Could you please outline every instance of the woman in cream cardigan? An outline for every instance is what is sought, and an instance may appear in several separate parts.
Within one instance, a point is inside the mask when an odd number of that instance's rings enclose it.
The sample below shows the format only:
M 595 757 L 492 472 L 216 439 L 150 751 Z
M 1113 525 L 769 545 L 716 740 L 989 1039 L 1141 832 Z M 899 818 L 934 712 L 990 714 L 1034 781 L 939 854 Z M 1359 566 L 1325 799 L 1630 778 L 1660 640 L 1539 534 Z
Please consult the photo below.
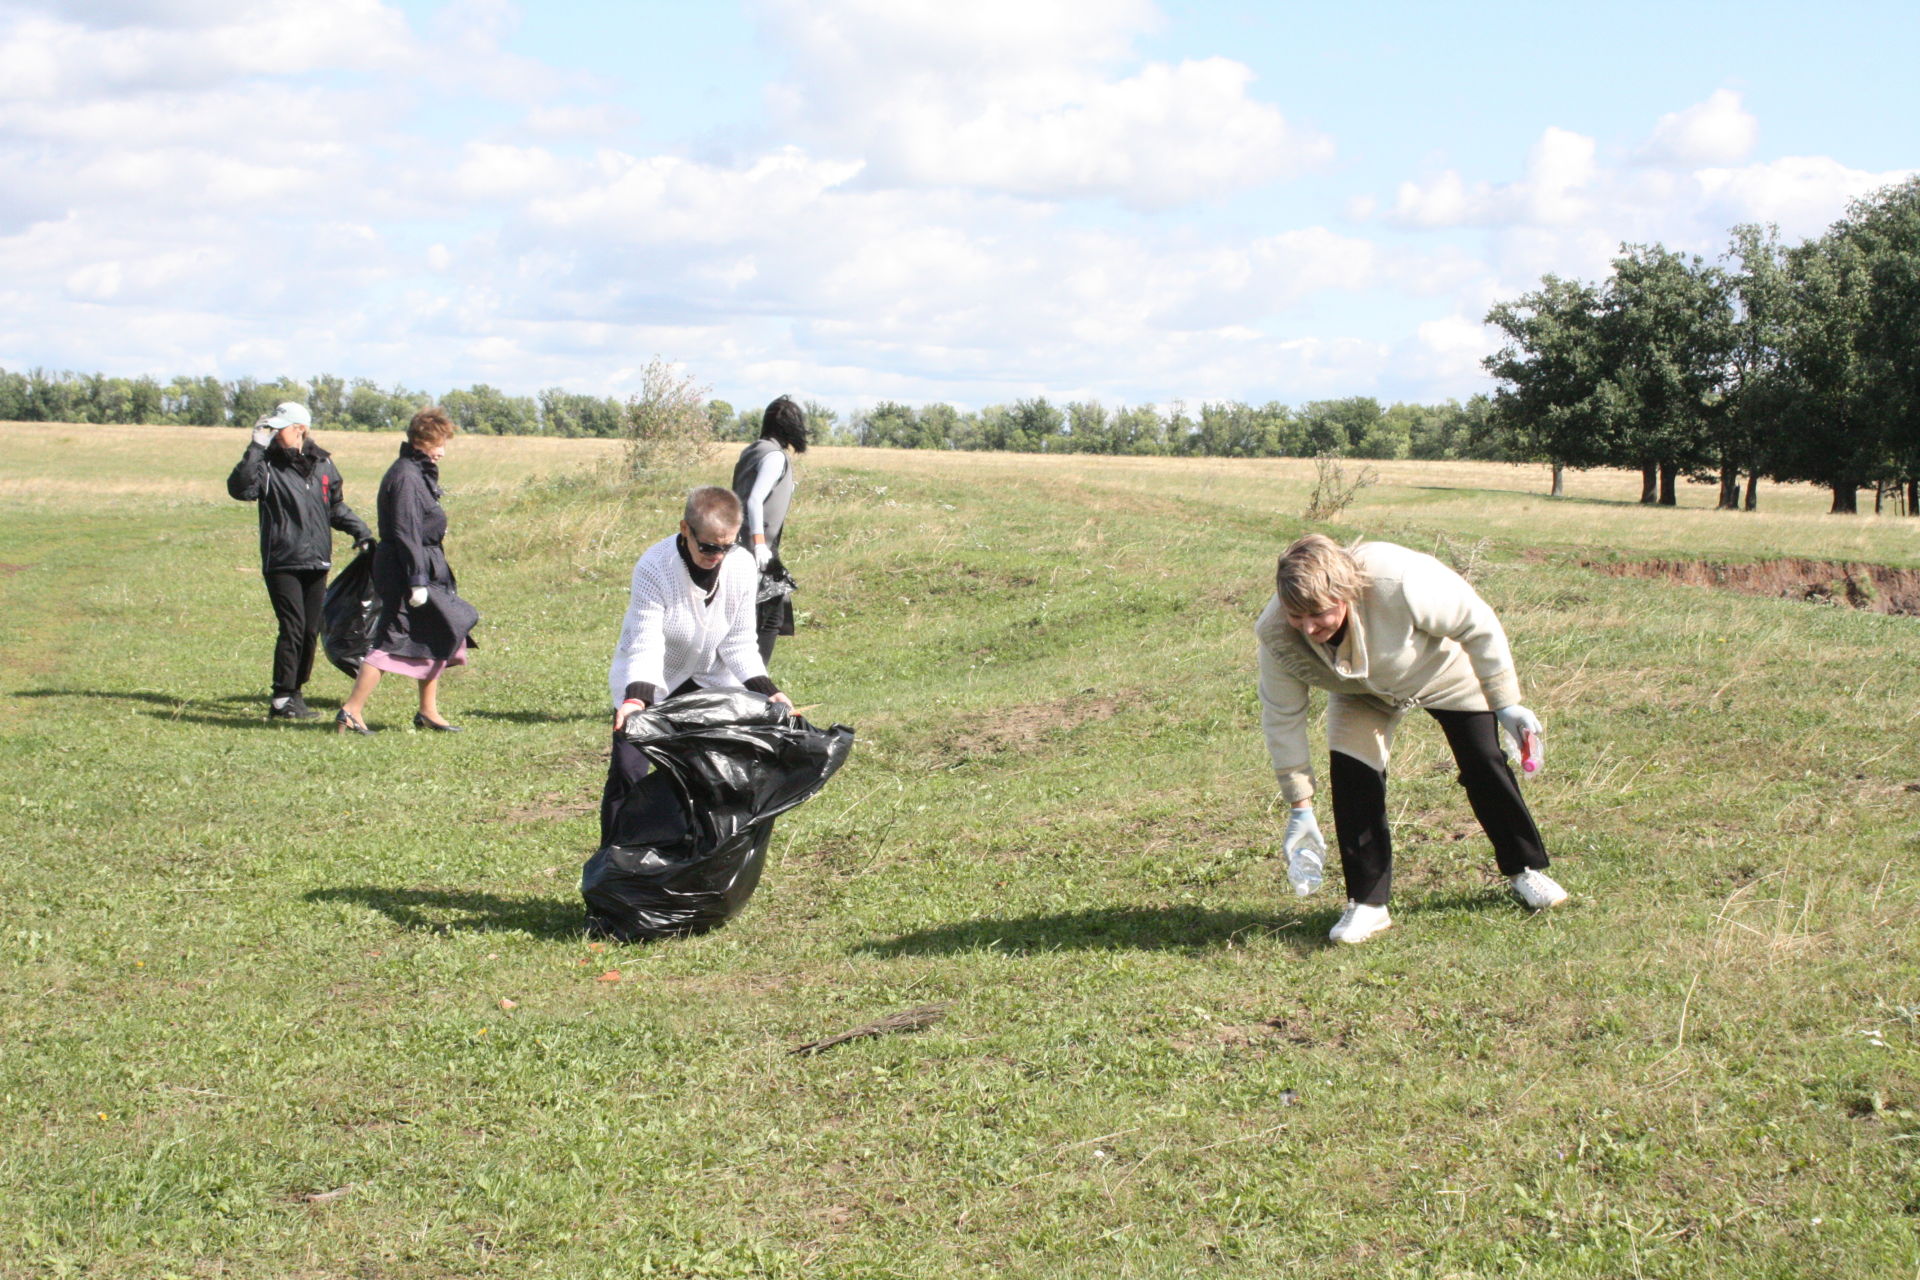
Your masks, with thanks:
M 1406 711 L 1419 707 L 1441 723 L 1474 813 L 1493 845 L 1497 863 L 1519 901 L 1534 911 L 1563 903 L 1569 895 L 1546 874 L 1549 858 L 1498 740 L 1504 730 L 1529 760 L 1537 758 L 1541 723 L 1522 703 L 1508 642 L 1496 615 L 1461 576 L 1431 556 L 1381 541 L 1344 549 L 1321 534 L 1299 538 L 1278 560 L 1275 595 L 1258 619 L 1261 720 L 1282 796 L 1292 806 L 1283 843 L 1294 888 L 1303 894 L 1316 890 L 1326 847 L 1314 815 L 1315 776 L 1308 755 L 1307 721 L 1309 688 L 1326 689 L 1331 793 L 1348 906 L 1329 935 L 1334 942 L 1359 943 L 1390 927 L 1391 845 L 1386 805 L 1386 773 L 1393 733 Z

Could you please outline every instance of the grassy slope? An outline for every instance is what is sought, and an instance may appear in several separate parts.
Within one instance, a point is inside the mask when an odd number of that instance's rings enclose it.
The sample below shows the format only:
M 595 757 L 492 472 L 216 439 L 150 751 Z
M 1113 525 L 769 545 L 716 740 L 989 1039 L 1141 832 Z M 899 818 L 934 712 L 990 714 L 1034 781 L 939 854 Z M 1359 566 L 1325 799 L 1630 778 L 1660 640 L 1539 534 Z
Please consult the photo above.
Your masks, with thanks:
M 1574 476 L 1574 501 L 1548 503 L 1531 469 L 1395 464 L 1341 527 L 1487 560 L 1479 584 L 1506 621 L 1549 738 L 1548 770 L 1529 786 L 1574 905 L 1529 919 L 1486 883 L 1487 854 L 1430 724 L 1409 724 L 1394 762 L 1400 928 L 1362 949 L 1323 946 L 1336 902 L 1286 897 L 1253 701 L 1249 622 L 1312 479 L 1305 464 L 1072 460 L 837 451 L 810 454 L 790 542 L 808 616 L 775 665 L 799 701 L 861 730 L 854 761 L 822 797 L 780 826 L 768 881 L 744 917 L 709 938 L 605 952 L 579 939 L 575 873 L 590 848 L 604 737 L 604 671 L 634 555 L 672 526 L 671 500 L 565 480 L 521 486 L 606 448 L 586 443 L 461 439 L 446 462 L 454 565 L 487 619 L 475 666 L 450 677 L 442 706 L 471 733 L 350 740 L 259 719 L 272 624 L 255 572 L 251 515 L 221 491 L 240 433 L 0 426 L 0 751 L 8 763 L 0 902 L 0 1275 L 251 1276 L 1257 1275 L 1886 1276 L 1920 1269 L 1920 981 L 1916 981 L 1915 623 L 1599 577 L 1576 564 L 1590 554 L 1800 554 L 1917 564 L 1912 522 L 1821 517 L 1823 494 L 1777 489 L 1759 516 L 1639 510 L 1631 476 Z M 792 1044 L 928 999 L 952 1004 L 932 1030 L 792 1059 Z M 392 441 L 331 438 L 363 513 Z M 375 695 L 374 722 L 402 726 L 411 697 L 397 682 Z M 330 708 L 346 682 L 328 670 L 312 690 Z

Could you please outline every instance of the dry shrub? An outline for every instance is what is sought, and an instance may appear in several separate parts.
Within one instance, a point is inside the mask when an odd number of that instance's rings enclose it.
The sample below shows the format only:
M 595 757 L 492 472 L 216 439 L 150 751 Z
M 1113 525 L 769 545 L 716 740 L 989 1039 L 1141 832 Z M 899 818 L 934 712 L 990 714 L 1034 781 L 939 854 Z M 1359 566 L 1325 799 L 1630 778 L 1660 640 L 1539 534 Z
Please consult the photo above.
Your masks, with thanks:
M 1315 486 L 1302 518 L 1311 522 L 1325 521 L 1337 515 L 1348 507 L 1360 491 L 1378 482 L 1378 471 L 1370 466 L 1362 466 L 1352 475 L 1348 475 L 1341 459 L 1330 455 L 1319 455 L 1314 458 L 1316 478 Z
M 631 479 L 652 480 L 679 475 L 705 463 L 714 448 L 711 426 L 704 407 L 708 389 L 656 355 L 644 370 L 642 390 L 630 399 L 627 406 L 626 463 Z

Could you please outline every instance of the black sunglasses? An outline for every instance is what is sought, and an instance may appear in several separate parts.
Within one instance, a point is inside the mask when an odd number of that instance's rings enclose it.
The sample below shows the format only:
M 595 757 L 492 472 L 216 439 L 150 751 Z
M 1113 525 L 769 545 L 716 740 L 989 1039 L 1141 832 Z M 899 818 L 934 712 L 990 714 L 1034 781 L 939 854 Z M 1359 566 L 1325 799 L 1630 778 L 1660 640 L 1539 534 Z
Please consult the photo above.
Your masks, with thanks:
M 704 556 L 717 556 L 722 555 L 730 551 L 737 545 L 737 541 L 724 543 L 711 543 L 701 540 L 696 536 L 689 533 L 689 538 L 695 547 Z

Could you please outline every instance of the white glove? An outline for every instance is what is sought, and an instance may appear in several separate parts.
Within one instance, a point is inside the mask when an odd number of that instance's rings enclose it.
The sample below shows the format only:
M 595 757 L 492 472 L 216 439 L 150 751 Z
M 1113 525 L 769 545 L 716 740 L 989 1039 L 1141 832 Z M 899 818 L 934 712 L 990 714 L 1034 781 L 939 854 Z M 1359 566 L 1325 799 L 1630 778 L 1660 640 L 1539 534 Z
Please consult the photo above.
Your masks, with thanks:
M 764 572 L 774 556 L 770 544 L 762 542 L 757 542 L 752 545 L 752 550 L 757 567 L 760 571 Z
M 1495 709 L 1493 713 L 1502 729 L 1508 734 L 1524 761 L 1528 759 L 1526 735 L 1533 734 L 1535 750 L 1531 758 L 1537 761 L 1540 757 L 1540 740 L 1543 735 L 1541 723 L 1536 715 L 1524 706 L 1516 705 L 1508 707 Z
M 424 586 L 415 586 L 411 591 L 409 598 L 409 606 L 418 608 L 425 605 L 428 600 L 428 588 Z
M 254 425 L 252 433 L 252 443 L 265 448 L 271 441 L 276 433 L 276 429 L 271 424 L 271 415 L 262 415 Z
M 1323 884 L 1327 846 L 1317 824 L 1313 809 L 1309 805 L 1290 809 L 1282 846 L 1288 860 L 1287 877 L 1297 896 L 1308 896 L 1317 892 Z

